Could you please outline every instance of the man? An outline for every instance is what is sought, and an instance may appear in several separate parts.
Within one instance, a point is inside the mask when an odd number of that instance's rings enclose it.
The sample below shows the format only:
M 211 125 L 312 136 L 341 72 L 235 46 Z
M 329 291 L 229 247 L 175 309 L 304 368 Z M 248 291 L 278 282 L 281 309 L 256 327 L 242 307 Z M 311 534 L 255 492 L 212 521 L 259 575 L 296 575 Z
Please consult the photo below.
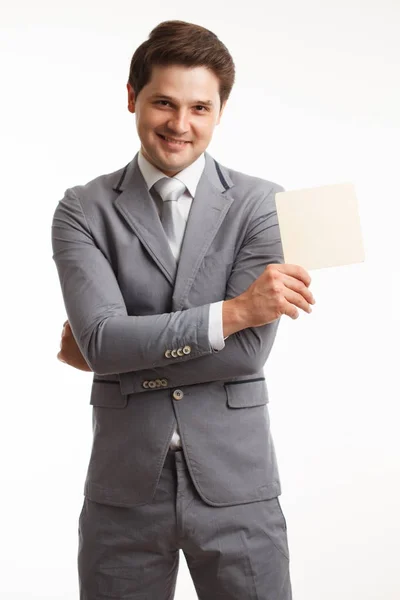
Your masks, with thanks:
M 278 499 L 281 490 L 268 413 L 268 396 L 263 368 L 272 347 L 281 315 L 298 318 L 298 307 L 309 313 L 313 302 L 308 273 L 298 265 L 284 265 L 274 197 L 279 185 L 223 167 L 205 151 L 223 112 L 234 81 L 234 65 L 228 50 L 212 32 L 191 23 L 169 21 L 159 24 L 132 57 L 128 85 L 128 110 L 135 115 L 141 149 L 126 167 L 67 190 L 54 213 L 52 232 L 53 252 L 68 317 L 58 358 L 77 368 L 94 372 L 91 396 L 93 408 L 93 445 L 85 486 L 85 499 L 79 519 L 79 549 L 78 562 L 81 600 L 108 598 L 167 600 L 174 598 L 180 548 L 184 552 L 199 600 L 290 600 L 291 592 L 286 524 Z

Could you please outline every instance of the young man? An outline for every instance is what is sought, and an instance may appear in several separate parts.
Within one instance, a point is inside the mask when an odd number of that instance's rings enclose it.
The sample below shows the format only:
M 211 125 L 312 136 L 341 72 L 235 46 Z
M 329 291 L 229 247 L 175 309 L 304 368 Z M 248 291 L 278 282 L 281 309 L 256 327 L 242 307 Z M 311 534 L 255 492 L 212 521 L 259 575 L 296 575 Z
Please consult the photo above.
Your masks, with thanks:
M 69 322 L 65 324 L 58 358 L 77 368 L 94 372 L 91 396 L 93 408 L 93 445 L 84 491 L 85 497 L 79 520 L 79 560 L 80 600 L 111 598 L 169 600 L 174 597 L 180 548 L 184 552 L 199 600 L 290 600 L 291 590 L 286 522 L 278 499 L 281 492 L 277 463 L 269 425 L 267 388 L 263 370 L 283 314 L 297 319 L 298 307 L 309 312 L 314 299 L 309 289 L 310 277 L 300 265 L 284 265 L 274 197 L 279 185 L 223 167 L 206 152 L 234 84 L 234 65 L 228 50 L 213 33 L 197 25 L 172 20 L 158 25 L 132 56 L 128 87 L 128 110 L 134 114 L 142 148 L 124 168 L 68 189 L 55 210 L 52 229 L 53 257 L 57 267 Z

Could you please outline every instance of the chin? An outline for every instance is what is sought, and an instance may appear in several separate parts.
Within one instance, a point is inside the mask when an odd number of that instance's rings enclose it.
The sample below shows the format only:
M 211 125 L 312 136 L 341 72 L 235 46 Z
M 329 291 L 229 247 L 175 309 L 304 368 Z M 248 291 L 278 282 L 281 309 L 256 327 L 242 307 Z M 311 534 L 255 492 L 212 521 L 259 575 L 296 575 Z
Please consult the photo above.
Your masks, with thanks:
M 157 151 L 149 152 L 145 149 L 145 155 L 150 161 L 154 165 L 160 170 L 165 171 L 170 171 L 175 173 L 182 170 L 188 166 L 196 160 L 197 156 L 187 156 L 184 158 L 176 154 L 172 153 L 169 155 L 162 154 Z
M 176 156 L 172 156 L 172 158 L 167 160 L 166 161 L 164 157 L 156 157 L 158 158 L 157 162 L 161 165 L 162 165 L 164 169 L 176 170 L 176 169 L 181 167 L 181 169 L 182 169 L 193 161 L 193 159 L 188 159 L 184 160 L 180 157 Z

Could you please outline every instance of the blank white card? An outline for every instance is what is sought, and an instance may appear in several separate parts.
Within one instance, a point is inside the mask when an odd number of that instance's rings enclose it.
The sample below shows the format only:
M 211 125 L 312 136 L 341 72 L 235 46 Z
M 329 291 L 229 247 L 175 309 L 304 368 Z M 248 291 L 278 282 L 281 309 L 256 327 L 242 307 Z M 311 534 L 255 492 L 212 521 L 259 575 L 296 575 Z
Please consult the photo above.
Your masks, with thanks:
M 308 270 L 363 262 L 365 258 L 357 200 L 353 184 L 348 183 L 323 186 L 299 190 L 280 192 L 276 193 L 275 198 L 285 263 L 299 265 Z

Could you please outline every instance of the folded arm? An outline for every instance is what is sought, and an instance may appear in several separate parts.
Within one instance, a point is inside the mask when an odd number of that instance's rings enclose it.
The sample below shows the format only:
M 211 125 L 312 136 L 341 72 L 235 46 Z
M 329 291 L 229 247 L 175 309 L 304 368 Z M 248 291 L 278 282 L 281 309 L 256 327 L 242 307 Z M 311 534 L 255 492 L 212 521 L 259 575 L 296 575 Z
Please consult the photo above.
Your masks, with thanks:
M 93 371 L 101 375 L 129 372 L 133 369 L 141 370 L 168 365 L 171 360 L 164 355 L 165 348 L 185 347 L 191 351 L 174 360 L 181 363 L 213 353 L 208 336 L 209 310 L 210 304 L 170 313 L 144 316 L 131 316 L 127 314 L 126 305 L 110 263 L 95 243 L 78 199 L 70 189 L 55 209 L 52 225 L 52 238 L 53 258 L 56 264 L 68 319 L 75 339 L 86 362 Z
M 133 391 L 143 391 L 142 382 L 147 379 L 166 378 L 171 386 L 199 383 L 254 373 L 265 364 L 275 338 L 279 320 L 258 328 L 245 328 L 233 334 L 226 340 L 224 348 L 220 352 L 213 351 L 208 338 L 208 321 L 210 304 L 172 313 L 137 317 L 128 315 L 122 295 L 110 264 L 94 242 L 77 198 L 70 191 L 59 204 L 54 214 L 52 230 L 53 256 L 57 266 L 66 309 L 73 333 L 82 354 L 90 368 L 100 375 L 119 374 L 122 383 Z M 277 188 L 261 199 L 256 208 L 226 286 L 225 300 L 232 299 L 243 293 L 270 263 L 283 263 L 283 256 L 274 198 Z M 160 349 L 186 346 L 191 347 L 191 352 L 171 361 Z
M 158 368 L 132 371 L 120 375 L 122 389 L 127 393 L 144 391 L 142 382 L 157 379 L 167 379 L 169 387 L 173 387 L 222 380 L 228 380 L 236 377 L 254 374 L 260 371 L 266 363 L 274 342 L 280 319 L 260 327 L 249 327 L 241 329 L 227 338 L 223 349 L 210 355 L 198 357 L 189 363 L 181 364 L 174 363 Z M 260 201 L 254 213 L 244 241 L 239 251 L 226 286 L 225 300 L 236 298 L 245 291 L 263 272 L 269 264 L 283 264 L 284 260 L 275 203 L 275 194 L 280 188 L 272 191 Z

